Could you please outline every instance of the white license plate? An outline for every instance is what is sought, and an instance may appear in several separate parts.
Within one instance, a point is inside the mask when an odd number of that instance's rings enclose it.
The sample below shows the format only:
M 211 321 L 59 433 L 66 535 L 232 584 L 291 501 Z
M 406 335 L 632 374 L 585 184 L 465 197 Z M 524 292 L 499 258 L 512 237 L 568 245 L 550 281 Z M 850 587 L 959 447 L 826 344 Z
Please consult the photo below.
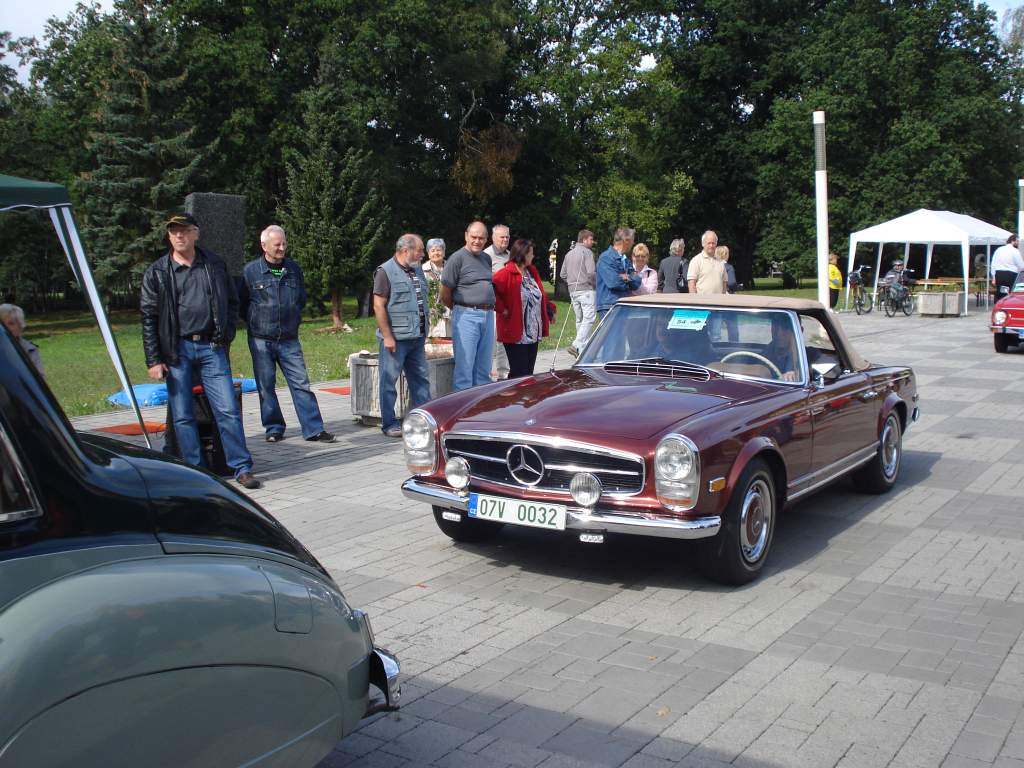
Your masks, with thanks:
M 533 501 L 517 500 L 480 494 L 470 493 L 468 517 L 491 520 L 511 524 L 563 531 L 566 526 L 566 506 Z

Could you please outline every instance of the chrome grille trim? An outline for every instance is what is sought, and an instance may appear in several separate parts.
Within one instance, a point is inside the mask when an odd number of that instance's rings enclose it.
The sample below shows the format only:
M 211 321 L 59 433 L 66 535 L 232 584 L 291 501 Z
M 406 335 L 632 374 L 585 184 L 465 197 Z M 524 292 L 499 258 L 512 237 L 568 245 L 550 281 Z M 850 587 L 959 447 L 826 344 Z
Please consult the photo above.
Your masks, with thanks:
M 514 444 L 530 445 L 553 451 L 581 452 L 635 465 L 636 469 L 614 466 L 605 468 L 573 460 L 561 461 L 554 457 L 550 463 L 545 459 L 545 477 L 533 489 L 571 497 L 568 490 L 568 479 L 552 477 L 552 473 L 590 472 L 604 479 L 605 484 L 613 488 L 618 484 L 627 490 L 608 490 L 602 495 L 610 499 L 631 497 L 641 494 L 645 485 L 646 467 L 644 458 L 635 454 L 588 443 L 556 437 L 548 437 L 524 433 L 482 430 L 449 432 L 442 436 L 442 452 L 445 460 L 455 455 L 470 459 L 471 476 L 476 479 L 519 490 L 525 487 L 515 482 L 507 471 L 497 472 L 499 464 L 504 466 L 507 450 Z M 495 444 L 495 455 L 488 455 L 477 450 L 450 449 L 449 442 L 456 440 L 484 441 Z M 472 458 L 484 462 L 484 466 L 473 466 Z M 612 479 L 622 478 L 621 483 Z
M 605 363 L 603 367 L 607 373 L 624 375 L 696 379 L 702 381 L 710 381 L 711 373 L 707 368 L 694 364 L 666 364 L 637 362 L 633 363 L 619 362 Z

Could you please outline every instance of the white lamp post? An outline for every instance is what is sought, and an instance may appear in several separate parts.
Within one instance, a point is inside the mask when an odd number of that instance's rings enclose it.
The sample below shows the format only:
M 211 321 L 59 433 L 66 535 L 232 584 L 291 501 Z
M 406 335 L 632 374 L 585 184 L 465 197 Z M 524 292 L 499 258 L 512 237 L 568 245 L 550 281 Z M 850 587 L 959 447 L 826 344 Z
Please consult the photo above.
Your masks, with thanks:
M 825 306 L 829 307 L 828 262 L 829 247 L 828 226 L 826 157 L 825 148 L 825 111 L 814 111 L 813 116 L 814 139 L 815 145 L 815 181 L 816 203 L 817 259 L 818 300 Z

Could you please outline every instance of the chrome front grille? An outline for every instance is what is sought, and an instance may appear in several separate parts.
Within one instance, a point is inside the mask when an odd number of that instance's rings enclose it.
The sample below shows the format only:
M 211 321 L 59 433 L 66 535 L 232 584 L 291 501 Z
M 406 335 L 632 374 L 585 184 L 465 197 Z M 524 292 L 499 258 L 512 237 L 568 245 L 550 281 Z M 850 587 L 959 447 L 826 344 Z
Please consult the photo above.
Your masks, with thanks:
M 446 458 L 461 456 L 469 462 L 471 474 L 474 478 L 519 487 L 527 487 L 512 476 L 507 459 L 510 450 L 515 446 L 530 446 L 540 457 L 544 465 L 544 472 L 539 482 L 531 487 L 541 490 L 568 493 L 572 477 L 579 472 L 590 472 L 599 479 L 606 493 L 621 495 L 633 495 L 642 491 L 644 480 L 644 462 L 641 457 L 586 444 L 561 441 L 547 441 L 536 436 L 495 433 L 449 433 L 442 438 Z

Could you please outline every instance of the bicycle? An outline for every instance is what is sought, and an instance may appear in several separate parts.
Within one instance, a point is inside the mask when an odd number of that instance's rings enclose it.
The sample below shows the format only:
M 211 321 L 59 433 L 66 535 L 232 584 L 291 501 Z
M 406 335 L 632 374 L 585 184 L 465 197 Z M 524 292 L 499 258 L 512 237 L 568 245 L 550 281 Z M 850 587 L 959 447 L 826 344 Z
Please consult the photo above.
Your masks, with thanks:
M 909 316 L 913 314 L 915 303 L 911 287 L 909 275 L 905 280 L 894 282 L 887 287 L 886 296 L 884 306 L 887 317 L 894 317 L 898 311 L 902 311 L 905 316 Z M 907 273 L 911 270 L 903 270 Z
M 859 315 L 872 312 L 873 304 L 872 298 L 865 288 L 865 281 L 862 270 L 871 270 L 870 265 L 862 265 L 849 273 L 848 281 L 853 293 L 853 301 L 855 312 Z

